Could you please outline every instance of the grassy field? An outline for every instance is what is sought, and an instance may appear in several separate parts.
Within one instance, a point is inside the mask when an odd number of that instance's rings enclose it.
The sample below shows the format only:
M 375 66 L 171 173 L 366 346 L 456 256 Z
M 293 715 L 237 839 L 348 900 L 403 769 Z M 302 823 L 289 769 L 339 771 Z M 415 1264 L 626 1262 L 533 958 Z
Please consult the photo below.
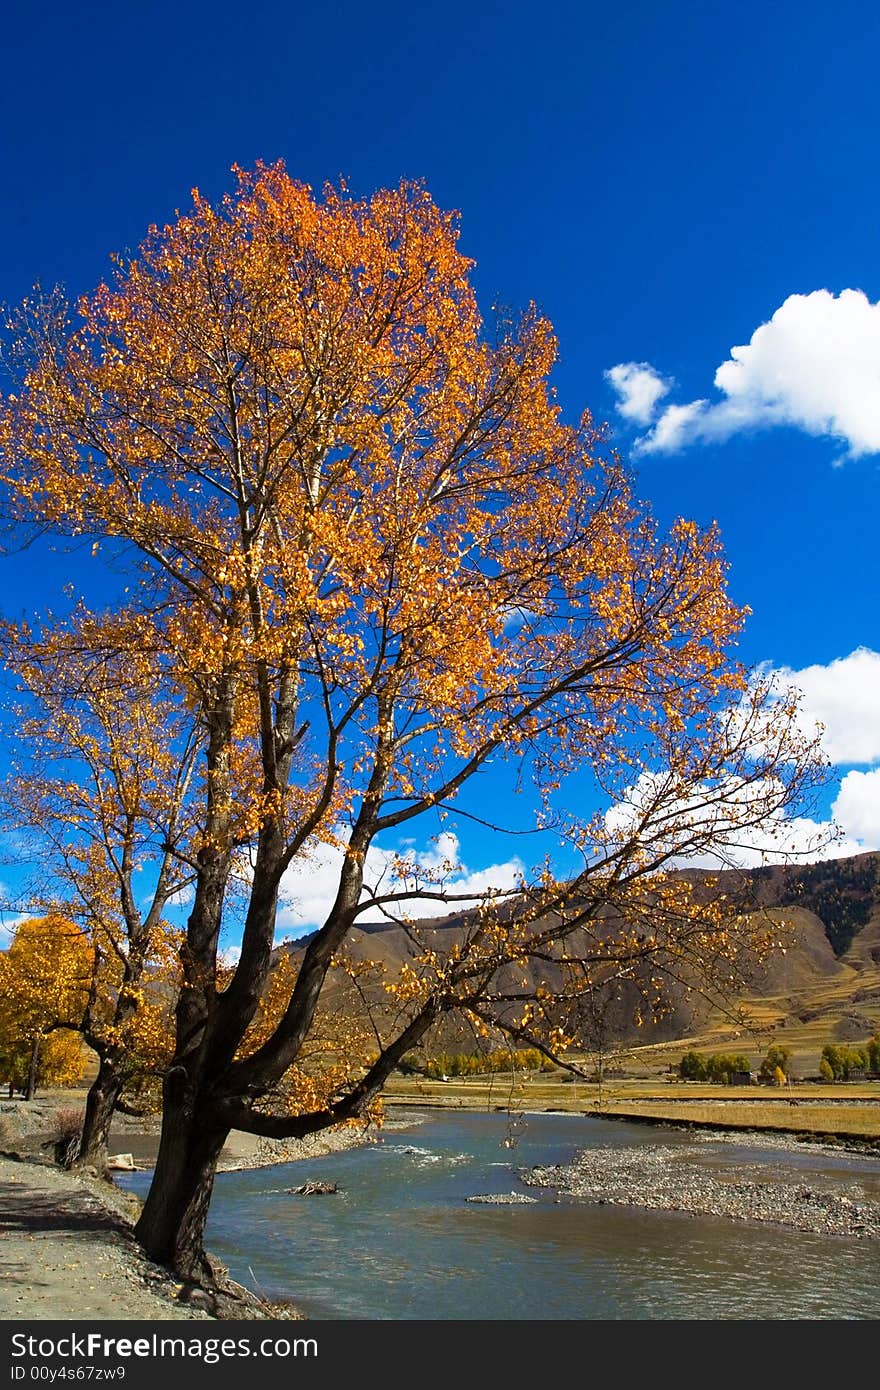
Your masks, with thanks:
M 790 1088 L 734 1087 L 677 1082 L 667 1079 L 615 1078 L 599 1086 L 596 1082 L 573 1081 L 562 1073 L 540 1073 L 531 1075 L 455 1078 L 445 1082 L 410 1076 L 392 1078 L 385 1092 L 386 1103 L 480 1110 L 557 1111 L 730 1128 L 756 1128 L 808 1134 L 880 1140 L 880 1080 L 826 1085 L 804 1082 Z

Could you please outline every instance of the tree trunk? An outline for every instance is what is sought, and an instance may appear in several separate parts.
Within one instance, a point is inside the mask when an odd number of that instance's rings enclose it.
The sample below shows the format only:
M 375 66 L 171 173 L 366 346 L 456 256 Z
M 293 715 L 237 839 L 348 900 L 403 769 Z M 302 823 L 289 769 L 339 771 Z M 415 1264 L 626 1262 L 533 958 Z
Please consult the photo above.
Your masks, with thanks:
M 123 1089 L 123 1080 L 113 1060 L 107 1057 L 101 1057 L 98 1074 L 88 1092 L 79 1150 L 75 1161 L 77 1166 L 94 1165 L 99 1171 L 103 1171 L 107 1162 L 109 1132 L 118 1099 Z
M 199 1282 L 211 1279 L 211 1269 L 204 1251 L 204 1232 L 218 1159 L 230 1129 L 207 1123 L 193 1103 L 193 1087 L 178 1088 L 173 1071 L 166 1082 L 160 1145 L 154 1175 L 146 1201 L 136 1227 L 136 1236 L 152 1260 L 170 1268 L 182 1279 Z
M 34 1040 L 31 1053 L 25 1097 L 25 1101 L 33 1101 L 37 1087 L 37 1073 L 42 1038 L 38 1035 Z

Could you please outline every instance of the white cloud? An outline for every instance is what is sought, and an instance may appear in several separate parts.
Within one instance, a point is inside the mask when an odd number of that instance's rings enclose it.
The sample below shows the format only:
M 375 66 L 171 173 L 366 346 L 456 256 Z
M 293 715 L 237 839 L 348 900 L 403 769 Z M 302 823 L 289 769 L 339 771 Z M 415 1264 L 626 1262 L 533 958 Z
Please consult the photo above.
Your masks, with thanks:
M 694 430 L 708 406 L 706 400 L 698 400 L 685 405 L 671 405 L 666 408 L 649 435 L 636 442 L 633 453 L 662 452 L 675 452 L 691 441 Z
M 456 835 L 448 831 L 440 834 L 429 848 L 416 851 L 411 840 L 404 843 L 399 851 L 381 849 L 374 845 L 368 851 L 365 866 L 365 882 L 383 894 L 420 886 L 430 891 L 440 883 L 450 893 L 466 895 L 466 901 L 457 901 L 445 907 L 443 903 L 430 899 L 411 899 L 400 905 L 388 904 L 385 910 L 398 917 L 425 918 L 474 905 L 488 890 L 508 891 L 517 887 L 524 870 L 522 862 L 516 858 L 473 871 L 460 861 L 460 845 Z M 277 927 L 280 932 L 296 932 L 322 925 L 336 897 L 344 850 L 338 846 L 322 843 L 291 865 L 282 880 Z M 377 910 L 364 916 L 364 920 L 381 920 L 381 912 Z M 396 868 L 406 864 L 405 879 L 396 876 Z M 340 840 L 345 838 L 344 832 L 337 830 Z
M 779 817 L 766 827 L 754 828 L 742 834 L 738 842 L 713 855 L 711 851 L 686 859 L 687 867 L 717 868 L 722 867 L 752 868 L 778 863 L 810 863 L 850 856 L 875 847 L 850 836 L 837 834 L 838 822 L 820 822 L 807 817 Z
M 618 413 L 626 419 L 642 426 L 648 425 L 654 417 L 658 401 L 669 392 L 673 383 L 662 376 L 647 362 L 628 362 L 615 365 L 603 374 L 618 397 L 616 408 Z
M 636 441 L 634 453 L 669 453 L 699 441 L 721 441 L 738 431 L 784 424 L 818 436 L 828 435 L 844 443 L 848 458 L 880 452 L 880 302 L 872 304 L 862 290 L 846 289 L 838 297 L 825 289 L 789 296 L 770 318 L 755 330 L 748 344 L 732 347 L 729 359 L 716 370 L 715 383 L 723 398 L 714 402 L 704 399 L 665 408 L 651 431 Z M 655 374 L 649 364 L 637 364 Z
M 859 841 L 859 847 L 866 850 L 880 848 L 880 767 L 867 772 L 851 771 L 842 780 L 838 794 L 832 808 L 834 817 L 848 835 Z
M 870 764 L 880 761 L 880 653 L 863 647 L 825 665 L 812 665 L 799 670 L 780 668 L 776 673 L 783 684 L 796 686 L 803 692 L 802 725 L 805 732 L 812 733 L 817 723 L 824 725 L 822 747 L 830 761 L 837 765 Z
M 0 911 L 0 950 L 6 950 L 11 943 L 16 931 L 21 924 L 32 919 L 35 914 L 20 914 L 9 916 Z
M 167 900 L 167 906 L 176 907 L 189 907 L 194 903 L 195 897 L 195 890 L 193 885 L 186 885 L 170 896 Z M 150 897 L 145 901 L 150 902 Z
M 840 828 L 830 821 L 820 822 L 805 816 L 788 816 L 778 808 L 782 800 L 782 784 L 769 779 L 747 782 L 731 778 L 725 786 L 705 784 L 693 788 L 687 796 L 677 799 L 661 775 L 644 771 L 622 799 L 605 813 L 606 828 L 616 841 L 636 833 L 650 852 L 673 854 L 672 863 L 692 867 L 750 867 L 792 860 L 807 862 L 859 853 L 868 846 L 840 834 Z M 688 850 L 697 843 L 700 851 Z
M 828 821 L 785 815 L 772 809 L 775 783 L 726 787 L 724 802 L 713 808 L 702 788 L 678 803 L 672 800 L 655 819 L 654 844 L 667 844 L 676 853 L 695 828 L 717 836 L 717 853 L 710 849 L 685 861 L 692 866 L 716 866 L 720 863 L 748 867 L 794 859 L 801 862 L 842 857 L 880 848 L 880 652 L 862 647 L 825 665 L 816 664 L 800 669 L 763 667 L 760 674 L 772 678 L 781 695 L 791 685 L 802 692 L 800 719 L 804 734 L 813 738 L 817 724 L 823 726 L 821 745 L 831 764 L 843 768 L 862 763 L 867 771 L 849 770 L 839 783 Z M 656 774 L 643 773 L 623 798 L 606 813 L 608 832 L 621 837 L 655 804 L 663 780 Z M 739 828 L 763 803 L 769 809 L 756 826 Z

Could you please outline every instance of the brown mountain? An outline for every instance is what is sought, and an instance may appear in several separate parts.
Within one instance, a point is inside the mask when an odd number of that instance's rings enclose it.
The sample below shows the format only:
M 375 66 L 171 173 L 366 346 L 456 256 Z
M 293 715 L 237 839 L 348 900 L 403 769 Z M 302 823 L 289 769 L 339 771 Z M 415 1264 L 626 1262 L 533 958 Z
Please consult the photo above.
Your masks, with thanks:
M 733 870 L 711 876 L 698 870 L 685 871 L 698 891 L 722 891 L 738 897 L 745 912 L 764 915 L 777 927 L 786 946 L 752 968 L 736 1003 L 756 1031 L 770 1032 L 787 1027 L 793 1040 L 799 1029 L 807 1039 L 867 1037 L 880 1023 L 880 853 L 867 854 L 803 865 L 784 865 L 748 870 Z M 612 1042 L 658 1043 L 693 1037 L 719 1028 L 732 1012 L 731 1000 L 722 1008 L 681 984 L 670 987 L 668 1007 L 661 1017 L 635 1025 L 642 998 L 636 984 L 625 984 L 610 991 L 580 1018 L 581 1042 L 589 1049 Z M 418 956 L 420 950 L 403 927 L 385 923 L 366 923 L 351 933 L 346 947 L 353 960 L 377 962 L 392 979 L 404 964 Z M 418 923 L 418 936 L 441 950 L 464 935 L 469 914 L 457 913 Z M 458 1021 L 447 1020 L 432 1044 L 439 1050 L 452 1047 L 466 1049 L 474 1041 Z M 537 983 L 537 970 L 552 987 L 553 967 L 544 965 L 530 967 L 531 979 Z M 296 956 L 304 945 L 301 940 L 282 947 Z M 339 1001 L 342 1005 L 346 990 L 340 983 Z

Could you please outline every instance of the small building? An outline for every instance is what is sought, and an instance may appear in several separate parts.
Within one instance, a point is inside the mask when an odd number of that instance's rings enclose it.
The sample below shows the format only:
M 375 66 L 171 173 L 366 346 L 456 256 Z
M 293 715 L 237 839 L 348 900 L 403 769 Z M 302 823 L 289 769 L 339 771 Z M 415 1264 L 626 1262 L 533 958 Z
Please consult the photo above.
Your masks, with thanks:
M 755 1079 L 752 1071 L 734 1071 L 730 1073 L 730 1085 L 750 1085 L 755 1084 Z

